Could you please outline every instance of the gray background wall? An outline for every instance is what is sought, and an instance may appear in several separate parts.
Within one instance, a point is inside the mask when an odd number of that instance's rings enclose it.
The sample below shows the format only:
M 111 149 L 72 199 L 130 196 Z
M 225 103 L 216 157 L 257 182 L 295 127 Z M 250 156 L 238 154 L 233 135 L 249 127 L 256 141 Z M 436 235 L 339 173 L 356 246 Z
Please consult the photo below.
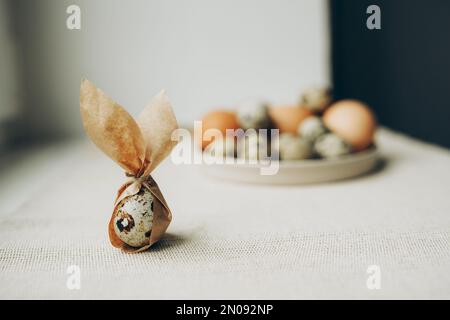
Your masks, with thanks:
M 28 135 L 39 137 L 59 137 L 69 135 L 79 135 L 82 131 L 78 107 L 78 90 L 81 77 L 88 77 L 136 116 L 154 94 L 162 88 L 167 89 L 180 122 L 187 125 L 213 107 L 232 106 L 240 100 L 250 97 L 266 98 L 277 103 L 289 103 L 297 100 L 300 89 L 310 85 L 329 84 L 330 79 L 327 1 L 314 0 L 226 1 L 196 0 L 185 1 L 165 0 L 133 0 L 129 1 L 109 0 L 82 1 L 38 0 L 16 0 L 8 2 L 15 22 L 13 31 L 19 40 L 23 86 L 21 92 L 26 114 L 21 120 L 28 125 Z M 66 7 L 71 4 L 80 5 L 82 12 L 82 30 L 72 32 L 66 28 Z

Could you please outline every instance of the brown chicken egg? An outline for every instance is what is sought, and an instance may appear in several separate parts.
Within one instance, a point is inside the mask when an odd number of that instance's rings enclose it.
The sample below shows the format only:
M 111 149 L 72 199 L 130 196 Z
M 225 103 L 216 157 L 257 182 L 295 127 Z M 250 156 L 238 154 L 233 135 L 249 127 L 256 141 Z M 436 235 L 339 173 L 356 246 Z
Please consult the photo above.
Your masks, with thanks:
M 306 118 L 313 113 L 305 107 L 296 105 L 291 106 L 285 106 L 271 107 L 269 110 L 269 114 L 274 125 L 274 126 L 280 130 L 280 133 L 289 133 L 296 134 L 300 123 Z
M 206 114 L 202 119 L 202 132 L 198 132 L 196 133 L 202 137 L 201 142 L 202 151 L 214 140 L 206 140 L 203 135 L 204 132 L 209 129 L 218 129 L 223 135 L 225 138 L 226 129 L 238 129 L 239 126 L 236 113 L 232 111 L 222 110 L 215 110 L 217 111 L 212 111 Z
M 365 149 L 372 144 L 374 135 L 376 128 L 376 122 L 374 114 L 368 106 L 361 102 L 356 100 L 341 100 L 330 106 L 325 112 L 323 116 L 323 121 L 327 128 L 340 137 L 352 147 L 354 151 L 359 151 Z

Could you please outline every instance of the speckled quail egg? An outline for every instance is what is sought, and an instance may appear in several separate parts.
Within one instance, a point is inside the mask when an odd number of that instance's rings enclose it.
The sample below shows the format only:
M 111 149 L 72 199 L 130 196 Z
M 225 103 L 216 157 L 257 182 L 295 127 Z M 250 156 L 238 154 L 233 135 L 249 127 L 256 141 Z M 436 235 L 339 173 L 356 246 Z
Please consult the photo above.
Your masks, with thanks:
M 208 145 L 204 151 L 205 156 L 215 158 L 217 159 L 234 158 L 236 153 L 236 142 L 234 137 L 226 137 L 222 139 L 217 139 Z
M 114 231 L 121 240 L 132 247 L 141 247 L 148 244 L 153 223 L 153 197 L 150 191 L 146 188 L 141 188 L 141 190 L 135 195 L 125 198 L 117 207 L 114 219 Z
M 309 109 L 310 111 L 315 112 L 320 112 L 324 110 L 330 104 L 331 100 L 331 92 L 328 88 L 312 87 L 304 91 L 303 96 L 302 94 L 301 101 L 302 105 Z
M 311 116 L 307 118 L 299 125 L 298 132 L 301 137 L 305 138 L 313 142 L 320 136 L 326 133 L 328 131 L 327 130 L 322 121 L 320 117 L 316 116 Z
M 322 157 L 327 158 L 339 157 L 340 156 L 345 155 L 351 152 L 351 147 L 341 138 L 335 134 L 329 133 L 318 138 L 315 143 L 314 146 L 315 151 Z
M 279 136 L 279 156 L 281 160 L 298 160 L 311 158 L 313 155 L 313 151 L 311 143 L 307 139 L 288 133 L 284 133 Z
M 268 158 L 270 154 L 270 147 L 268 139 L 264 135 L 260 135 L 257 133 L 249 134 L 245 135 L 239 139 L 239 144 L 237 150 L 237 154 L 238 158 L 243 158 L 247 160 L 260 160 Z
M 270 128 L 270 117 L 268 111 L 268 104 L 264 102 L 256 101 L 246 101 L 241 103 L 238 107 L 237 112 L 238 121 L 241 128 L 246 129 L 253 129 Z

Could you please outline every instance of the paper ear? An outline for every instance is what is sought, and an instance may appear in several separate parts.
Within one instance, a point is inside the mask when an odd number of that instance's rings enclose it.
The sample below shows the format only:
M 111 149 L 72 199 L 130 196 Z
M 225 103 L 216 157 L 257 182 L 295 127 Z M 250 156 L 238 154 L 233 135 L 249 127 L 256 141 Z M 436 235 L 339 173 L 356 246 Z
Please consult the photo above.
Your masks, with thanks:
M 178 128 L 178 124 L 173 111 L 172 107 L 164 90 L 162 90 L 159 94 L 155 96 L 147 107 L 141 113 L 137 121 L 141 129 L 146 146 L 145 158 L 149 163 L 145 171 L 144 175 L 148 175 L 152 171 L 158 166 L 160 162 L 166 158 L 177 143 L 171 139 L 172 132 Z
M 87 80 L 83 80 L 81 84 L 80 93 L 80 108 L 85 131 L 93 142 L 105 153 L 129 173 L 136 176 L 142 168 L 145 154 L 145 143 L 140 128 L 132 117 L 128 114 L 126 110 L 107 96 L 91 82 Z

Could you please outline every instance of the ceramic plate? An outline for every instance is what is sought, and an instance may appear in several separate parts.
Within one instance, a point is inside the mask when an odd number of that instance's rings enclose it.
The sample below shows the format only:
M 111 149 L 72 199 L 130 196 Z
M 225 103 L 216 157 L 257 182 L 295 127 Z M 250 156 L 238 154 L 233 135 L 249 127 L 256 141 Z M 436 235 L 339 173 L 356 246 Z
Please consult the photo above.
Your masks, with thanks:
M 316 159 L 293 161 L 281 161 L 277 162 L 279 166 L 278 173 L 270 175 L 262 175 L 262 171 L 268 171 L 267 165 L 253 164 L 203 164 L 202 168 L 208 175 L 222 179 L 250 183 L 275 184 L 305 184 L 326 182 L 346 179 L 358 176 L 368 172 L 374 169 L 378 161 L 378 151 L 374 146 L 373 148 L 360 152 L 334 159 Z M 276 165 L 272 162 L 272 169 Z

